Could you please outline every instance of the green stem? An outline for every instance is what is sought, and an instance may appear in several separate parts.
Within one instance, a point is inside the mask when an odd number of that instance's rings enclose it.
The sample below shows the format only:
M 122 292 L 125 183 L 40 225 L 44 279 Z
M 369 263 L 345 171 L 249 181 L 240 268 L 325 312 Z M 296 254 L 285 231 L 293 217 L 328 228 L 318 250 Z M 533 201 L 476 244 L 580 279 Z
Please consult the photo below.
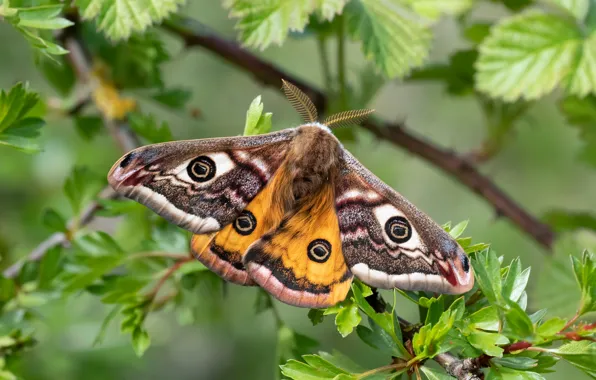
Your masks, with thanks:
M 391 370 L 397 370 L 401 369 L 406 368 L 407 364 L 405 363 L 399 363 L 397 364 L 393 364 L 376 368 L 356 375 L 357 380 L 358 379 L 362 379 L 369 376 L 373 375 L 377 373 L 386 371 Z
M 322 71 L 326 90 L 327 94 L 332 94 L 333 89 L 330 65 L 328 53 L 326 47 L 326 37 L 320 36 L 317 39 L 317 45 L 321 62 Z
M 345 55 L 345 25 L 344 21 L 343 16 L 338 16 L 337 39 L 337 55 L 338 77 L 339 90 L 340 104 L 342 110 L 348 109 L 348 105 L 346 89 L 346 71 L 345 62 L 346 64 Z

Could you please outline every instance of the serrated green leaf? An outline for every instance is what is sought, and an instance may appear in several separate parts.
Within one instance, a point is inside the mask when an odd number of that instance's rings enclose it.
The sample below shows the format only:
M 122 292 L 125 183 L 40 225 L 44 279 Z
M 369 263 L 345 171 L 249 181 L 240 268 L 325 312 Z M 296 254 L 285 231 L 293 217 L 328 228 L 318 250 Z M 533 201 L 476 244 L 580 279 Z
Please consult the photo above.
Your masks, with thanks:
M 337 327 L 338 332 L 344 337 L 352 333 L 354 328 L 360 324 L 361 318 L 358 306 L 352 302 L 348 302 L 340 308 L 337 314 L 335 319 L 335 323 Z
M 272 115 L 271 113 L 267 113 L 263 114 L 263 110 L 264 106 L 261 100 L 261 96 L 259 95 L 252 101 L 250 105 L 246 115 L 246 119 L 244 131 L 244 135 L 248 136 L 269 133 L 272 127 L 271 121 Z
M 596 122 L 596 97 L 591 95 L 581 98 L 574 96 L 569 96 L 561 100 L 560 107 L 566 117 L 568 123 L 579 129 L 580 137 L 584 143 L 583 148 L 579 156 L 585 162 L 596 168 L 596 130 L 594 126 Z M 581 213 L 573 213 L 554 210 L 552 215 L 546 214 L 545 218 L 548 223 L 553 222 L 555 227 L 560 224 L 562 229 L 568 226 L 571 228 L 584 225 L 592 227 L 595 226 L 590 215 L 585 220 Z
M 431 358 L 442 352 L 446 351 L 450 349 L 449 345 L 442 345 L 455 322 L 463 317 L 465 307 L 464 302 L 464 298 L 460 297 L 456 301 L 452 303 L 448 309 L 443 312 L 438 322 L 433 325 L 425 325 L 416 333 L 412 339 L 412 344 L 418 359 Z
M 577 341 L 568 343 L 556 349 L 549 350 L 549 351 L 566 360 L 570 363 L 593 377 L 596 375 L 596 371 L 593 364 L 596 363 L 596 342 L 585 341 Z
M 132 334 L 132 342 L 134 350 L 137 356 L 140 358 L 149 347 L 151 343 L 151 340 L 146 330 L 142 329 L 141 327 L 137 327 Z
M 596 310 L 596 259 L 594 255 L 586 250 L 583 253 L 581 260 L 573 256 L 571 256 L 572 265 L 576 280 L 581 290 L 581 297 L 580 306 L 578 312 L 581 315 Z
M 432 369 L 425 365 L 420 367 L 421 371 L 423 372 L 427 379 L 432 380 L 451 380 L 455 378 L 449 375 L 444 372 L 440 372 L 437 370 Z
M 582 97 L 596 92 L 596 33 L 593 33 L 580 43 L 580 54 L 579 58 L 576 57 L 573 63 L 573 68 L 564 83 L 567 90 L 570 94 L 576 95 Z
M 428 28 L 404 15 L 405 11 L 397 0 L 380 1 L 376 0 L 361 0 L 349 2 L 345 9 L 349 33 L 352 38 L 362 41 L 363 52 L 368 59 L 375 63 L 376 67 L 389 78 L 404 77 L 415 67 L 422 65 L 428 57 L 431 40 L 431 34 Z
M 490 34 L 479 46 L 480 55 L 476 65 L 477 72 L 476 77 L 477 89 L 494 97 L 500 97 L 507 101 L 514 101 L 520 98 L 535 99 L 549 93 L 569 75 L 581 45 L 581 32 L 575 23 L 564 18 L 538 11 L 527 11 L 527 12 L 503 19 L 492 28 Z
M 18 83 L 7 92 L 3 90 L 0 93 L 0 144 L 4 144 L 28 153 L 40 151 L 34 139 L 39 136 L 39 129 L 45 124 L 43 120 L 35 117 L 27 117 L 27 115 L 39 101 L 39 95 L 28 91 L 28 86 Z
M 468 10 L 473 4 L 475 0 L 452 0 L 448 1 L 442 0 L 405 0 L 404 2 L 417 13 L 432 20 L 437 20 L 442 14 L 453 15 L 458 15 Z
M 153 115 L 147 115 L 134 112 L 128 115 L 128 118 L 131 129 L 150 143 L 157 143 L 171 141 L 173 138 L 169 127 L 167 123 L 163 120 L 159 126 Z
M 281 45 L 287 37 L 289 31 L 303 31 L 311 13 L 315 10 L 316 2 L 310 1 L 306 2 L 301 0 L 267 0 L 256 3 L 250 0 L 232 0 L 227 3 L 230 9 L 229 17 L 237 18 L 236 29 L 240 30 L 240 38 L 245 44 L 262 50 L 272 44 Z
M 104 32 L 111 40 L 127 39 L 133 32 L 142 32 L 154 23 L 158 23 L 169 15 L 177 11 L 179 7 L 185 3 L 185 0 L 164 0 L 160 1 L 150 0 L 76 0 L 75 3 L 79 9 L 82 18 L 86 20 L 94 19 L 99 30 Z
M 494 253 L 487 249 L 480 252 L 472 259 L 476 280 L 485 297 L 488 299 L 491 304 L 499 304 L 502 300 L 501 285 L 500 264 L 498 259 Z

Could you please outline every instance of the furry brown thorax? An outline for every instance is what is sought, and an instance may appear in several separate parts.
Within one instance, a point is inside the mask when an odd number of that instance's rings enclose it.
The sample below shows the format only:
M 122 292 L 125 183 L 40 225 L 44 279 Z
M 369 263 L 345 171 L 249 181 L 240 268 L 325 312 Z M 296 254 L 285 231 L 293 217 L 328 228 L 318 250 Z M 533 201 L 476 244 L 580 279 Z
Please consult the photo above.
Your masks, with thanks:
M 284 170 L 284 175 L 294 180 L 287 183 L 292 185 L 280 194 L 282 202 L 287 211 L 300 205 L 300 200 L 307 195 L 319 192 L 325 184 L 333 183 L 334 178 L 338 173 L 339 158 L 341 153 L 340 144 L 336 137 L 319 126 L 309 125 L 304 125 L 296 129 L 295 142 L 288 151 L 285 162 L 281 170 Z

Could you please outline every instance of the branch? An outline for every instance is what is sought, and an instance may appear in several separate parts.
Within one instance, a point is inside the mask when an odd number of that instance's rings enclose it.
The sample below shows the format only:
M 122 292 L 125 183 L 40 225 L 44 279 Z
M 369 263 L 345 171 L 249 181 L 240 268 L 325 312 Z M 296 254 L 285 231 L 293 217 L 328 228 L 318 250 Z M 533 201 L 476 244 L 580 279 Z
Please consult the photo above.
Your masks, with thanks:
M 386 140 L 424 159 L 453 177 L 491 204 L 495 208 L 497 215 L 506 217 L 543 247 L 550 253 L 555 235 L 549 226 L 543 223 L 523 209 L 487 177 L 480 173 L 473 163 L 451 151 L 435 145 L 411 133 L 401 124 L 370 120 L 361 125 L 366 129 L 378 137 Z M 258 57 L 235 43 L 220 37 L 198 22 L 187 18 L 174 18 L 163 23 L 164 28 L 184 40 L 186 47 L 200 46 L 218 55 L 239 68 L 254 75 L 256 80 L 265 85 L 281 88 L 281 78 L 285 79 L 296 85 L 310 97 L 321 112 L 325 111 L 328 100 L 323 92 Z
M 73 26 L 64 30 L 58 37 L 70 52 L 67 57 L 80 82 L 86 86 L 85 93 L 89 94 L 93 92 L 98 83 L 91 75 L 91 60 L 86 53 L 83 43 L 79 40 L 78 31 L 78 25 L 76 21 Z M 66 233 L 55 233 L 51 235 L 30 252 L 25 261 L 40 261 L 50 249 L 57 246 L 67 246 L 75 230 L 94 221 L 95 213 L 102 207 L 97 201 L 93 201 L 78 215 L 72 218 L 68 223 Z M 126 120 L 115 121 L 103 114 L 101 114 L 105 126 L 110 132 L 114 140 L 124 153 L 131 150 L 140 145 L 138 137 L 128 127 Z M 5 278 L 15 278 L 19 273 L 24 261 L 22 259 L 9 267 L 2 273 Z M 118 196 L 108 184 L 98 195 L 98 199 L 113 199 Z M 85 97 L 76 108 L 68 112 L 72 115 L 80 111 L 89 100 Z

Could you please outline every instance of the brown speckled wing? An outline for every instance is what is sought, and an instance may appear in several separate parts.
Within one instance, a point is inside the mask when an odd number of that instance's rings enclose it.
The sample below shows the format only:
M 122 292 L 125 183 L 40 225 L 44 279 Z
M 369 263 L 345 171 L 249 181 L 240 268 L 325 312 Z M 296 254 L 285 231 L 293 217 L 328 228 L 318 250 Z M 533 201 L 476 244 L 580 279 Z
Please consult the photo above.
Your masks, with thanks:
M 115 163 L 108 175 L 109 184 L 119 193 L 140 203 L 145 205 L 169 221 L 196 234 L 205 234 L 221 230 L 225 226 L 233 222 L 246 206 L 268 182 L 284 160 L 288 148 L 295 135 L 295 129 L 287 129 L 282 131 L 256 136 L 220 138 L 169 142 L 141 147 L 131 151 Z
M 461 294 L 473 288 L 473 272 L 467 257 L 457 242 L 428 216 L 418 209 L 400 194 L 385 184 L 361 164 L 348 152 L 344 150 L 341 171 L 335 190 L 336 198 L 335 205 L 341 236 L 343 253 L 349 268 L 354 275 L 369 285 L 381 288 L 398 288 L 406 290 L 421 290 L 440 293 Z

